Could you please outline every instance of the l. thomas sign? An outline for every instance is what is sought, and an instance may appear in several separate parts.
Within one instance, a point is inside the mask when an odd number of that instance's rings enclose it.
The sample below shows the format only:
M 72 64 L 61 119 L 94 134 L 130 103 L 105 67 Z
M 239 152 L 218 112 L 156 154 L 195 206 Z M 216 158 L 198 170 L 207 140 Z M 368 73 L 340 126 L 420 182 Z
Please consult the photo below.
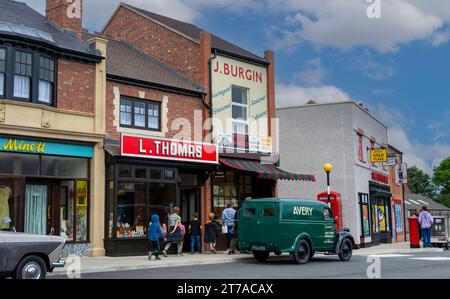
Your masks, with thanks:
M 170 160 L 191 162 L 204 163 L 218 163 L 218 150 L 216 145 L 204 143 L 200 143 L 188 141 L 182 141 L 169 139 L 155 138 L 151 138 L 121 134 L 121 155 L 126 156 Z

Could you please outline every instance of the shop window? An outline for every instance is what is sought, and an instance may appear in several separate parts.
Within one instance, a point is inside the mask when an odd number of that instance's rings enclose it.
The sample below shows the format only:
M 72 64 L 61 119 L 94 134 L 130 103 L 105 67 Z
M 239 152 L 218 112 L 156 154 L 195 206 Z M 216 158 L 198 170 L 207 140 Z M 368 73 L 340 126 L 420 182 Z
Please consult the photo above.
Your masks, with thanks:
M 105 234 L 108 238 L 113 238 L 114 222 L 114 181 L 109 181 L 107 184 L 107 191 L 106 212 L 107 210 L 106 216 L 107 222 L 108 220 L 107 226 L 107 230 Z
M 266 217 L 271 217 L 275 216 L 275 210 L 272 208 L 264 208 L 263 211 L 263 216 Z
M 66 241 L 74 241 L 74 219 L 75 211 L 74 207 L 75 197 L 75 185 L 74 181 L 62 181 L 60 187 L 60 236 L 66 239 Z
M 161 169 L 150 169 L 150 179 L 160 180 L 161 178 Z
M 247 217 L 254 217 L 256 214 L 256 209 L 254 208 L 246 208 L 244 211 L 244 216 Z
M 39 80 L 39 94 L 38 101 L 48 104 L 52 104 L 53 100 L 54 81 L 55 75 L 55 63 L 53 59 L 43 56 L 40 57 Z
M 147 178 L 147 169 L 145 168 L 136 168 L 135 171 L 135 178 L 140 178 L 144 179 Z
M 360 193 L 359 196 L 360 211 L 361 217 L 360 216 L 361 221 L 362 235 L 365 236 L 370 236 L 370 217 L 369 198 L 368 194 L 364 194 Z
M 10 153 L 2 153 L 0 156 L 0 174 L 26 175 L 33 176 L 38 176 L 39 166 L 39 156 L 37 155 L 26 154 Z
M 13 93 L 16 98 L 30 99 L 31 93 L 31 88 L 32 66 L 32 54 L 28 52 L 16 50 L 15 53 L 14 83 L 14 91 Z
M 161 223 L 167 223 L 167 216 L 170 211 L 170 207 L 175 206 L 176 202 L 176 183 L 149 183 L 149 203 L 149 211 L 150 215 L 156 214 L 160 216 Z
M 76 188 L 75 192 L 76 196 L 75 200 L 76 208 L 75 226 L 76 232 L 76 241 L 87 241 L 88 231 L 88 195 L 89 197 L 88 188 L 88 181 L 76 181 Z
M 146 183 L 123 183 L 119 182 L 117 190 L 117 203 L 116 207 L 117 215 L 117 229 L 116 236 L 119 238 L 128 238 L 145 237 L 145 232 L 144 230 L 147 224 L 147 206 Z
M 132 171 L 131 167 L 119 167 L 119 177 L 125 178 L 129 178 L 132 177 Z
M 232 202 L 234 206 L 238 206 L 238 191 L 237 187 L 238 187 L 235 177 L 234 173 L 230 171 L 224 172 L 217 172 L 214 179 L 214 185 L 213 192 L 214 196 L 213 200 L 214 211 L 216 215 L 220 215 L 229 202 Z
M 120 103 L 120 124 L 122 127 L 126 127 L 142 129 L 155 130 L 160 130 L 160 103 L 153 101 L 144 100 L 140 100 L 122 97 Z
M 4 97 L 5 93 L 5 87 L 6 69 L 6 49 L 4 48 L 0 48 L 0 98 Z
M 42 156 L 42 176 L 60 177 L 71 178 L 88 178 L 88 159 L 82 158 L 69 157 L 47 156 Z

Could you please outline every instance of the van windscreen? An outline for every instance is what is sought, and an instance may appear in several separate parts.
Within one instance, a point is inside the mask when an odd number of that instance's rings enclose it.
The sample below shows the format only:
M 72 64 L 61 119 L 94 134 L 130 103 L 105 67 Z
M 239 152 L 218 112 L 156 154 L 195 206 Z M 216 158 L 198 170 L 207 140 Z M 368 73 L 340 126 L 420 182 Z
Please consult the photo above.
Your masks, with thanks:
M 256 209 L 254 208 L 246 208 L 244 212 L 244 216 L 247 217 L 254 217 L 256 214 Z

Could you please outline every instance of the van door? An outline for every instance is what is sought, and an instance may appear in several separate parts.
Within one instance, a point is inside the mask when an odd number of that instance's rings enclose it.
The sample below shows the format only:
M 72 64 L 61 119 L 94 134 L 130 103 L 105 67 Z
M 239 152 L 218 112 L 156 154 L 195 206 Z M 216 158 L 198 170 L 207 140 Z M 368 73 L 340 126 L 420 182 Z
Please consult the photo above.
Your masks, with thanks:
M 337 228 L 332 211 L 329 207 L 324 207 L 323 210 L 323 232 L 321 235 L 321 243 L 320 245 L 323 250 L 331 250 L 333 247 L 336 237 Z
M 0 235 L 0 273 L 6 270 L 6 255 L 5 242 L 4 238 Z
M 257 229 L 259 237 L 258 240 L 263 243 L 277 243 L 278 237 L 279 217 L 280 219 L 279 210 L 279 205 L 276 203 L 265 203 L 258 206 L 257 215 L 257 222 L 258 224 Z

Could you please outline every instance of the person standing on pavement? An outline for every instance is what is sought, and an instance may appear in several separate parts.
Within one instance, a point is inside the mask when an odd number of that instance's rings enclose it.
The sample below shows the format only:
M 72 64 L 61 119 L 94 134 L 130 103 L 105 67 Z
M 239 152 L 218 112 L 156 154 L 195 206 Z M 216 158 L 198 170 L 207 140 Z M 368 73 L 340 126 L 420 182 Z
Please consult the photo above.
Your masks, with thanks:
M 201 252 L 201 224 L 198 218 L 198 213 L 196 212 L 192 214 L 194 219 L 190 221 L 189 228 L 191 243 L 191 254 L 194 254 L 195 250 L 195 246 L 197 246 L 197 251 L 199 255 Z
M 422 211 L 419 216 L 418 222 L 420 223 L 422 231 L 423 243 L 424 248 L 428 247 L 432 247 L 431 242 L 431 228 L 434 222 L 432 215 L 428 212 L 428 208 L 425 206 L 423 206 Z
M 215 248 L 217 240 L 217 239 L 221 234 L 222 223 L 221 222 L 213 212 L 212 211 L 209 215 L 209 219 L 205 226 L 205 240 L 209 245 L 211 253 L 214 254 L 217 252 Z
M 231 242 L 230 246 L 231 254 L 237 253 L 235 252 L 239 250 L 238 237 L 238 227 L 239 211 L 237 208 L 236 211 L 234 219 L 234 234 Z
M 153 216 L 152 214 L 151 221 L 149 231 L 149 239 L 151 244 L 150 244 L 152 249 L 149 253 L 148 257 L 150 261 L 154 255 L 156 260 L 160 260 L 161 258 L 159 257 L 160 251 L 160 239 L 164 238 L 162 229 L 160 224 L 160 220 L 158 215 L 154 214 Z
M 231 241 L 234 235 L 235 216 L 236 212 L 236 211 L 233 207 L 233 203 L 229 202 L 226 209 L 222 212 L 222 220 L 225 226 L 227 226 L 227 235 L 226 233 L 227 248 L 228 254 L 232 254 L 230 246 L 231 245 Z
M 180 211 L 178 207 L 174 207 L 173 212 L 168 218 L 169 223 L 168 227 L 167 238 L 167 243 L 163 252 L 163 256 L 167 257 L 167 251 L 173 243 L 177 243 L 177 256 L 181 256 L 182 247 L 181 246 L 182 237 L 180 225 L 181 223 L 181 217 L 178 215 Z

